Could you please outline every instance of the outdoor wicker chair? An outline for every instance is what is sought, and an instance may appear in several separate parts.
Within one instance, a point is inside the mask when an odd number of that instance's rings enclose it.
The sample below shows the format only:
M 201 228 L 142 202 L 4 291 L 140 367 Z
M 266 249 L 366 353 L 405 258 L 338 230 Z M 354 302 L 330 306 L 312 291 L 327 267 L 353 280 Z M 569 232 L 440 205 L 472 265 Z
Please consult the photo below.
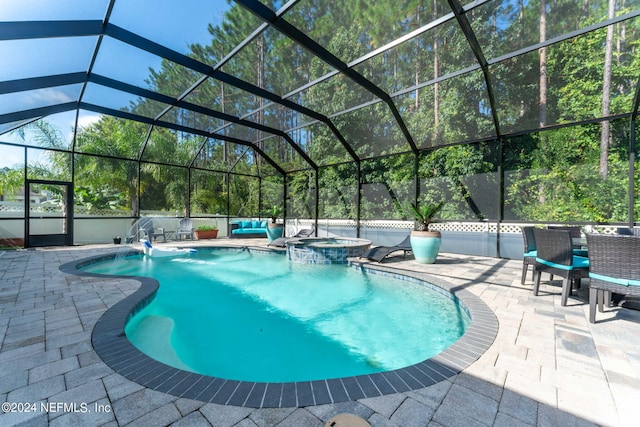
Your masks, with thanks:
M 561 305 L 565 306 L 571 292 L 572 284 L 575 281 L 578 286 L 581 278 L 588 278 L 589 270 L 589 258 L 578 256 L 574 254 L 572 246 L 572 240 L 570 232 L 561 230 L 537 229 L 537 227 L 534 231 L 537 249 L 537 254 L 535 263 L 534 284 L 533 292 L 537 297 L 539 289 L 541 274 L 543 272 L 563 277 Z
M 635 228 L 623 227 L 618 227 L 616 231 L 617 234 L 620 235 L 636 236 L 640 236 L 640 229 Z
M 569 231 L 571 238 L 581 238 L 581 231 L 579 226 L 550 226 L 552 225 L 546 227 L 550 230 L 563 231 Z
M 588 257 L 587 250 L 582 248 L 582 243 L 580 243 L 582 236 L 582 232 L 579 226 L 547 226 L 547 229 L 552 230 L 563 231 L 567 231 L 571 234 L 574 255 L 580 255 L 578 256 Z
M 523 267 L 522 271 L 521 284 L 525 284 L 526 275 L 530 264 L 532 267 L 532 280 L 534 279 L 535 271 L 535 259 L 537 255 L 535 235 L 534 234 L 534 226 L 526 226 L 525 227 L 521 227 L 524 244 Z
M 630 296 L 640 296 L 640 236 L 591 234 L 587 234 L 587 245 L 589 249 L 590 268 L 589 301 L 589 321 L 595 324 L 596 304 L 601 313 L 603 310 L 603 300 L 609 307 L 610 294 L 615 293 Z

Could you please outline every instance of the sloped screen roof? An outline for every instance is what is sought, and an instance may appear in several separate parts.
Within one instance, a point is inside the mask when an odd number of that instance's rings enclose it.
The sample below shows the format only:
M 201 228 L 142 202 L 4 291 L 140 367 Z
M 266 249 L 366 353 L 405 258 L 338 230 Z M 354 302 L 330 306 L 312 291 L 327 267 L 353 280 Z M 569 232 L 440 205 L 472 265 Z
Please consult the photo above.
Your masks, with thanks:
M 613 2 L 576 0 L 492 1 L 398 1 L 328 0 L 256 1 L 188 0 L 165 2 L 153 0 L 8 0 L 0 2 L 0 141 L 11 143 L 11 131 L 26 123 L 46 116 L 64 130 L 76 131 L 63 148 L 71 151 L 105 155 L 78 134 L 106 117 L 135 122 L 136 137 L 128 139 L 129 148 L 116 154 L 125 158 L 217 170 L 232 170 L 241 156 L 261 156 L 280 173 L 407 152 L 528 132 L 549 126 L 633 114 L 637 106 L 640 1 Z M 573 85 L 603 93 L 603 70 L 606 61 L 613 61 L 609 105 L 589 104 L 570 92 L 564 97 L 544 95 L 572 90 Z M 168 138 L 181 147 L 181 154 L 167 159 L 160 148 Z M 617 33 L 614 57 L 606 57 L 608 31 Z M 221 143 L 234 147 L 230 154 L 215 157 Z M 580 108 L 567 108 L 567 102 L 579 103 Z

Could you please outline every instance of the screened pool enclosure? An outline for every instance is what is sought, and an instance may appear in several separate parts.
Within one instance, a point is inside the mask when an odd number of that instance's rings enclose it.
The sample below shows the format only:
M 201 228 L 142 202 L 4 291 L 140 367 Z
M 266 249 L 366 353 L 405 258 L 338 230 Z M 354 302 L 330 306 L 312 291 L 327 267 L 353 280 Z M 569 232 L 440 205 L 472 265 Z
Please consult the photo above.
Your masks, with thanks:
M 282 218 L 289 228 L 312 227 L 321 235 L 359 236 L 379 244 L 398 243 L 413 226 L 408 204 L 446 201 L 437 226 L 443 233 L 443 250 L 502 256 L 521 253 L 519 225 L 526 223 L 580 224 L 586 226 L 634 225 L 638 218 L 636 134 L 640 68 L 640 0 L 538 0 L 461 2 L 457 0 L 321 0 L 259 1 L 186 0 L 166 2 L 151 0 L 7 0 L 0 3 L 0 236 L 2 245 L 39 245 L 37 235 L 62 235 L 61 244 L 106 243 L 117 235 L 127 235 L 133 222 L 144 216 L 170 231 L 186 215 L 197 224 L 216 224 L 224 237 L 232 220 L 266 218 L 273 205 L 284 208 Z

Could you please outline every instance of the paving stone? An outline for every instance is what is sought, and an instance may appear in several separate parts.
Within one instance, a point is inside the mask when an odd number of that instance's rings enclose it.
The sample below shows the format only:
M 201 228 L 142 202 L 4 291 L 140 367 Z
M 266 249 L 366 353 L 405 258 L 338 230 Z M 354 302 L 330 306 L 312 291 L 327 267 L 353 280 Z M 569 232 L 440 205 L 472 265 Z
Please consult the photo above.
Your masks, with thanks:
M 592 388 L 586 386 L 581 389 L 558 389 L 558 409 L 568 412 L 585 419 L 598 425 L 619 424 L 618 415 L 612 398 L 607 394 L 600 396 L 598 390 L 607 390 L 606 385 L 602 387 Z
M 512 390 L 517 390 L 522 395 L 543 404 L 554 406 L 557 406 L 557 388 L 550 383 L 537 380 L 533 380 L 529 377 L 523 376 L 519 373 L 512 373 L 510 372 L 505 383 L 505 389 Z
M 45 332 L 45 325 L 44 320 L 39 320 L 29 323 L 12 324 L 11 326 L 6 327 L 6 334 L 9 335 L 18 334 L 22 334 L 26 335 L 30 333 L 33 334 L 34 332 L 37 334 L 41 334 Z
M 503 414 L 507 415 L 524 423 L 532 425 L 536 425 L 538 414 L 538 403 L 535 401 L 510 390 L 504 390 L 499 406 L 499 412 Z
M 199 410 L 211 424 L 217 427 L 228 427 L 233 426 L 243 419 L 248 417 L 254 409 L 249 408 L 229 406 L 226 406 L 210 403 L 201 407 Z
M 454 413 L 467 420 L 474 420 L 481 424 L 490 425 L 494 422 L 498 409 L 498 402 L 493 400 L 473 391 L 454 384 L 444 400 L 442 405 L 438 408 L 437 413 L 436 421 L 442 422 L 438 420 L 446 413 Z
M 523 427 L 534 426 L 537 424 L 529 424 L 503 413 L 499 412 L 496 417 L 495 424 L 494 422 L 493 427 Z
M 21 334 L 9 335 L 5 337 L 1 350 L 8 351 L 15 349 L 19 349 L 25 347 L 45 342 L 45 337 L 44 333 L 40 333 L 33 336 L 26 336 Z
M 443 381 L 428 387 L 404 393 L 405 395 L 427 406 L 435 409 L 441 404 L 452 385 L 452 383 L 448 381 Z
M 169 403 L 148 413 L 128 424 L 128 427 L 143 427 L 167 425 L 177 421 L 182 417 L 180 413 L 172 403 Z
M 181 398 L 175 401 L 174 403 L 182 415 L 186 415 L 193 412 L 197 410 L 206 404 L 196 400 Z
M 68 390 L 50 397 L 48 402 L 57 402 L 69 404 L 75 404 L 80 407 L 86 405 L 91 409 L 93 409 L 94 403 L 100 400 L 106 399 L 107 395 L 103 385 L 101 381 L 96 380 Z
M 49 427 L 68 427 L 103 426 L 113 422 L 117 426 L 113 412 L 109 410 L 100 410 L 97 408 L 109 408 L 109 401 L 106 399 L 102 399 L 87 406 L 88 412 L 85 413 L 79 412 L 64 413 L 57 417 L 52 418 L 50 413 L 50 418 Z
M 489 425 L 493 425 L 493 423 L 489 424 L 482 423 L 476 419 L 457 413 L 454 408 L 447 406 L 441 406 L 436 412 L 432 420 L 428 425 L 430 426 L 434 424 L 449 427 L 485 427 Z
M 69 319 L 77 319 L 78 317 L 77 311 L 68 307 L 63 309 L 50 309 L 45 312 L 45 318 L 46 322 L 54 322 Z
M 344 413 L 349 413 L 365 419 L 371 416 L 374 411 L 369 407 L 359 402 L 340 402 L 340 403 L 316 406 L 306 407 L 305 409 L 324 422 L 326 422 L 337 414 Z
M 28 386 L 28 380 L 29 376 L 27 371 L 6 371 L 2 370 L 0 375 L 0 393 L 4 394 L 17 389 Z
M 84 330 L 83 326 L 79 323 L 72 326 L 55 329 L 47 332 L 47 339 L 53 339 L 57 337 L 64 336 L 75 333 L 83 332 Z
M 65 373 L 79 368 L 79 363 L 77 357 L 68 358 L 45 364 L 34 368 L 29 371 L 29 382 L 33 383 Z
M 172 396 L 145 388 L 139 391 L 112 402 L 112 408 L 117 421 L 121 425 L 127 424 L 161 407 L 176 399 Z
M 379 397 L 370 398 L 364 399 L 359 400 L 359 402 L 375 411 L 376 412 L 382 414 L 385 418 L 390 418 L 392 414 L 393 414 L 406 398 L 405 394 L 392 394 Z
M 249 418 L 245 418 L 233 427 L 261 427 L 256 424 L 250 419 Z
M 71 344 L 79 343 L 81 342 L 90 341 L 91 337 L 91 331 L 84 331 L 80 332 L 77 332 L 73 334 L 60 336 L 51 338 L 46 340 L 46 345 L 48 349 L 59 348 L 67 346 Z
M 22 412 L 0 413 L 0 425 L 4 427 L 48 427 L 48 417 L 46 412 L 35 411 L 37 412 Z
M 171 423 L 171 427 L 201 427 L 212 426 L 203 415 L 199 412 L 192 412 L 172 424 Z
M 273 426 L 277 425 L 295 411 L 295 408 L 267 408 L 254 411 L 249 416 L 250 419 L 254 421 L 256 425 L 261 426 Z
M 403 427 L 396 423 L 386 418 L 380 414 L 378 413 L 374 413 L 367 421 L 371 426 L 372 427 Z
M 81 367 L 85 367 L 99 363 L 103 363 L 102 360 L 94 350 L 91 350 L 84 353 L 79 354 L 78 357 L 79 362 Z
M 79 319 L 76 315 L 72 317 L 64 318 L 55 320 L 51 320 L 48 316 L 45 324 L 47 333 L 51 333 L 58 331 L 56 330 L 65 329 L 70 331 L 76 327 L 81 326 Z
M 278 427 L 323 427 L 324 423 L 305 409 L 297 409 L 279 424 L 278 423 Z
M 7 400 L 9 402 L 36 402 L 48 398 L 65 390 L 65 385 L 63 375 L 58 375 L 58 376 L 46 379 L 12 391 L 8 393 Z
M 102 363 L 97 363 L 71 371 L 65 374 L 65 377 L 68 387 L 75 387 L 89 381 L 105 377 L 112 374 L 113 372 L 109 367 Z
M 17 359 L 13 359 L 6 362 L 0 362 L 0 371 L 5 372 L 27 371 L 38 366 L 57 361 L 61 359 L 59 350 L 55 349 L 50 351 L 33 353 L 29 354 Z
M 390 420 L 404 427 L 412 427 L 425 426 L 432 418 L 435 412 L 435 410 L 424 405 L 411 398 L 405 400 L 391 417 Z
M 471 375 L 469 375 L 462 373 L 456 377 L 455 384 L 464 387 L 496 401 L 500 400 L 503 391 L 502 387 L 483 380 Z
M 574 415 L 546 405 L 540 405 L 538 415 L 538 426 L 561 426 L 584 427 L 594 427 L 598 425 Z
M 90 341 L 84 341 L 72 344 L 60 348 L 61 353 L 63 358 L 74 356 L 93 350 L 93 346 L 92 346 Z
M 144 387 L 121 376 L 117 374 L 112 374 L 102 378 L 102 380 L 111 401 L 113 402 L 119 399 L 144 389 Z
M 38 313 L 34 313 L 29 315 L 24 315 L 12 318 L 9 323 L 9 327 L 20 325 L 30 325 L 36 323 L 40 321 L 44 321 L 44 315 L 43 311 Z

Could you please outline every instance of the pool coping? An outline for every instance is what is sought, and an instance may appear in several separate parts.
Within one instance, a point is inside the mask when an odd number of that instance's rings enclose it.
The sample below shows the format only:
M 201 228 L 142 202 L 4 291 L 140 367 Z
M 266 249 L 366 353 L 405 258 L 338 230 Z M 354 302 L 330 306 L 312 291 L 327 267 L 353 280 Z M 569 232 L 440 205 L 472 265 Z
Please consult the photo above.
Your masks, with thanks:
M 130 279 L 140 282 L 139 288 L 107 310 L 98 320 L 93 330 L 91 340 L 94 349 L 105 364 L 122 376 L 148 388 L 178 397 L 225 405 L 254 408 L 292 408 L 346 402 L 415 390 L 430 386 L 456 375 L 476 361 L 492 344 L 498 333 L 498 321 L 496 316 L 482 300 L 470 292 L 442 280 L 423 273 L 405 271 L 382 264 L 372 264 L 351 258 L 348 265 L 362 270 L 389 275 L 406 280 L 425 282 L 449 292 L 462 303 L 471 317 L 471 321 L 465 334 L 449 347 L 434 357 L 404 368 L 378 373 L 323 380 L 272 383 L 230 380 L 194 373 L 169 366 L 150 357 L 138 350 L 127 338 L 124 332 L 128 319 L 147 304 L 154 296 L 160 284 L 151 277 L 96 274 L 78 270 L 83 266 L 119 256 L 143 253 L 136 250 L 130 250 L 125 253 L 99 255 L 67 263 L 59 267 L 61 271 L 68 274 L 121 280 Z M 214 247 L 218 249 L 245 250 L 282 254 L 282 251 L 259 247 Z

